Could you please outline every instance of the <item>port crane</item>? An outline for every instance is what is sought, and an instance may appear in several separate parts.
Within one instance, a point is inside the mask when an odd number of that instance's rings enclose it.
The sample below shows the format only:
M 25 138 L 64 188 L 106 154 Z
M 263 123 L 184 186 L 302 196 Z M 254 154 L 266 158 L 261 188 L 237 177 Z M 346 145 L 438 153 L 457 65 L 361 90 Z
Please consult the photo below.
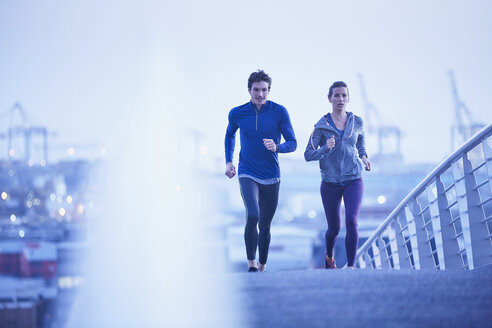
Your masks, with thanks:
M 365 128 L 368 134 L 376 135 L 378 145 L 377 148 L 377 153 L 371 156 L 374 161 L 388 161 L 392 162 L 397 161 L 401 161 L 403 158 L 401 151 L 401 141 L 402 131 L 395 125 L 383 124 L 377 109 L 369 99 L 366 92 L 364 78 L 362 74 L 358 73 L 363 104 L 365 112 L 364 114 Z
M 42 139 L 42 149 L 41 162 L 46 164 L 48 150 L 47 131 L 46 127 L 40 126 L 28 126 L 25 111 L 22 105 L 17 101 L 13 106 L 1 114 L 0 115 L 0 121 L 8 120 L 8 125 L 5 133 L 0 132 L 0 139 L 7 139 L 7 159 L 12 160 L 16 152 L 16 145 L 14 145 L 14 140 L 19 137 L 20 137 L 24 146 L 24 159 L 25 163 L 32 163 L 32 157 L 33 145 L 32 141 L 34 137 L 40 136 Z M 15 119 L 19 117 L 20 120 Z
M 448 73 L 450 81 L 451 89 L 455 110 L 454 121 L 451 128 L 451 153 L 455 150 L 460 146 L 478 131 L 484 127 L 485 125 L 479 122 L 474 118 L 466 105 L 460 98 L 458 94 L 454 72 L 450 69 Z

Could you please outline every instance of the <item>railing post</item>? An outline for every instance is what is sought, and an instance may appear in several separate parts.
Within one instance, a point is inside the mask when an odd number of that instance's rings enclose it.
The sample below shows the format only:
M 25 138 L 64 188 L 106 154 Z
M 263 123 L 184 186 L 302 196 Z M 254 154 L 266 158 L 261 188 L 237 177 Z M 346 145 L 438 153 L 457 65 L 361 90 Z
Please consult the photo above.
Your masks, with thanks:
M 377 269 L 381 269 L 381 255 L 378 247 L 375 240 L 371 245 L 372 250 L 373 254 L 374 267 Z
M 469 269 L 471 269 L 480 267 L 490 263 L 490 253 L 492 249 L 492 245 L 490 244 L 488 229 L 485 220 L 485 214 L 483 208 L 479 205 L 481 201 L 478 189 L 475 188 L 477 184 L 474 173 L 472 172 L 473 168 L 466 154 L 463 155 L 464 174 L 464 179 L 466 191 L 467 207 L 468 207 L 469 235 L 473 259 Z
M 373 261 L 367 253 L 368 252 L 364 252 L 363 257 L 365 264 L 366 262 L 366 267 L 375 268 L 375 265 Z
M 398 261 L 400 269 L 408 269 L 412 268 L 410 257 L 404 236 L 404 231 L 403 227 L 407 225 L 406 219 L 403 212 L 400 212 L 396 217 L 399 222 L 392 221 L 392 228 L 395 229 L 395 236 L 397 244 L 398 252 Z M 402 220 L 404 220 L 404 225 L 402 225 Z M 408 234 L 408 227 L 407 229 L 406 229 Z
M 386 247 L 387 247 L 383 239 L 381 234 L 377 239 L 376 241 L 379 251 L 381 264 L 381 268 L 385 269 L 390 268 L 390 266 L 388 260 L 387 250 Z
M 433 258 L 431 254 L 431 248 L 428 241 L 427 241 L 429 237 L 426 228 L 424 217 L 421 212 L 422 210 L 420 205 L 414 197 L 411 203 L 412 209 L 412 213 L 415 224 L 416 232 L 417 244 L 420 269 L 427 268 L 435 268 L 435 264 Z
M 387 229 L 388 233 L 388 240 L 389 250 L 390 254 L 389 255 L 391 262 L 389 262 L 390 267 L 393 269 L 397 269 L 399 268 L 398 247 L 396 236 L 396 231 L 394 227 L 395 220 L 391 220 L 393 221 L 388 225 Z
M 358 256 L 358 260 L 357 261 L 359 265 L 358 266 L 359 268 L 364 269 L 366 268 L 366 262 L 364 261 L 364 257 L 362 256 Z
M 490 185 L 490 181 L 492 178 L 492 151 L 489 145 L 488 144 L 487 138 L 486 138 L 482 141 L 482 145 L 484 154 L 484 158 L 486 165 L 487 172 L 487 176 L 489 180 L 489 187 Z
M 440 261 L 443 259 L 443 263 L 440 263 L 440 269 L 460 269 L 464 266 L 460 256 L 458 243 L 455 237 L 456 233 L 455 232 L 451 213 L 445 192 L 445 188 L 441 180 L 441 176 L 436 176 L 436 186 L 437 196 L 434 202 L 430 203 L 431 216 L 437 216 L 440 227 L 439 231 L 434 230 L 435 239 Z M 441 248 L 438 244 L 437 235 L 440 238 Z

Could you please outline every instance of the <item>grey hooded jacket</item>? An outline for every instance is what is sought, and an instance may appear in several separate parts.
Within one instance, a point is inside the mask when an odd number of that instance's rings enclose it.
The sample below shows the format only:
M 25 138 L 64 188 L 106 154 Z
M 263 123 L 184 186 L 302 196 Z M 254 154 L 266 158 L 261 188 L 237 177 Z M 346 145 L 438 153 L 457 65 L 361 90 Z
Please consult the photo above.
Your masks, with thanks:
M 367 155 L 365 148 L 365 142 L 363 128 L 363 120 L 351 112 L 347 112 L 347 122 L 342 137 L 335 128 L 328 123 L 327 115 L 323 116 L 315 125 L 315 129 L 311 135 L 304 153 L 305 161 L 311 161 L 318 160 L 323 181 L 333 183 L 342 183 L 346 181 L 353 180 L 361 177 L 363 165 L 359 158 Z M 334 135 L 335 139 L 335 147 L 330 150 L 326 145 L 327 140 Z

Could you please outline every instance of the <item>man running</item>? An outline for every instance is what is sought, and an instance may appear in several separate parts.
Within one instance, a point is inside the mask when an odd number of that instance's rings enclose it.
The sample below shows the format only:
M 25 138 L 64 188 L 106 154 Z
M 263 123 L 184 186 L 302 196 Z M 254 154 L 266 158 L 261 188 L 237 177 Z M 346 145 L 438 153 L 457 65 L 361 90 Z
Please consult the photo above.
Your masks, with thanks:
M 248 264 L 248 272 L 265 272 L 270 241 L 270 227 L 278 202 L 280 179 L 280 171 L 278 159 L 278 153 L 286 153 L 295 151 L 297 143 L 287 110 L 282 106 L 267 99 L 270 91 L 272 80 L 264 71 L 259 70 L 250 75 L 248 82 L 248 90 L 252 99 L 247 103 L 234 108 L 229 113 L 225 141 L 226 176 L 232 178 L 236 173 L 233 158 L 236 131 L 240 129 L 240 138 L 241 148 L 239 156 L 238 175 L 241 194 L 245 205 L 247 220 L 244 235 Z M 259 264 L 255 260 L 257 247 L 259 251 Z M 281 143 L 281 134 L 286 141 Z

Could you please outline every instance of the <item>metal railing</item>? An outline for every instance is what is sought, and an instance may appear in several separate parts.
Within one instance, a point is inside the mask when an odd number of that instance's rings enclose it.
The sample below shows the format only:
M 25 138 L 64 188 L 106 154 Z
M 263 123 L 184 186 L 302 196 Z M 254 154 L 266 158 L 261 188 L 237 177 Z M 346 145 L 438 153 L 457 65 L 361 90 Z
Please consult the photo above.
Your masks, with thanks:
M 355 263 L 358 268 L 395 269 L 466 269 L 470 270 L 492 263 L 492 185 L 492 123 L 481 130 L 440 164 L 417 186 L 403 200 L 390 214 L 363 245 L 359 248 Z

